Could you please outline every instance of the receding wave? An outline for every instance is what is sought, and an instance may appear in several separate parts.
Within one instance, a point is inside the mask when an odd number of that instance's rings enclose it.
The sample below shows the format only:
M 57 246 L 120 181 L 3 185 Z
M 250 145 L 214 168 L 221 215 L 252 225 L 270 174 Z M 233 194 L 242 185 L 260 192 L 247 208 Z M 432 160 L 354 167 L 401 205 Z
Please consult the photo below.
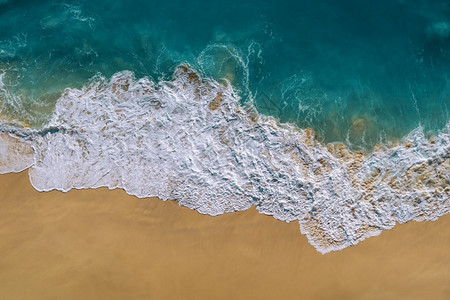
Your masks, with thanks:
M 258 114 L 253 107 L 240 105 L 238 95 L 230 85 L 222 85 L 210 79 L 202 78 L 188 66 L 182 65 L 176 69 L 173 80 L 156 83 L 147 78 L 135 79 L 133 73 L 125 71 L 116 74 L 109 80 L 98 76 L 82 89 L 66 89 L 57 102 L 51 121 L 44 129 L 38 130 L 4 121 L 1 125 L 0 173 L 19 171 L 29 167 L 30 182 L 38 191 L 61 190 L 104 187 L 124 189 L 127 193 L 141 197 L 156 196 L 164 200 L 172 199 L 203 214 L 216 215 L 256 207 L 260 212 L 284 221 L 298 221 L 302 232 L 316 249 L 322 253 L 345 248 L 392 227 L 398 222 L 433 220 L 450 211 L 450 123 L 440 132 L 431 138 L 425 136 L 421 127 L 414 130 L 397 145 L 378 145 L 371 155 L 350 151 L 342 144 L 323 144 L 317 141 L 312 130 L 299 128 L 290 124 L 280 124 L 276 119 Z

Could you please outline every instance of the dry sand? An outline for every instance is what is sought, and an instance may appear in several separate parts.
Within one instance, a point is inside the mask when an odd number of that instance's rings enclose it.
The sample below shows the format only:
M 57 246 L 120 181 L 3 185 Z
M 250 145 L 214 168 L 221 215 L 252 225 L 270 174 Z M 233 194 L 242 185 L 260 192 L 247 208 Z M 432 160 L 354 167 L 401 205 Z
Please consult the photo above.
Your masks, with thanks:
M 299 232 L 298 223 L 286 223 L 258 214 L 255 209 L 216 217 L 201 215 L 172 201 L 164 202 L 157 199 L 136 199 L 120 190 L 112 191 L 106 189 L 73 191 L 65 194 L 58 192 L 40 193 L 31 188 L 27 173 L 0 175 L 0 299 L 446 299 L 450 299 L 450 214 L 434 222 L 413 222 L 401 225 L 350 248 L 325 255 L 318 253 Z

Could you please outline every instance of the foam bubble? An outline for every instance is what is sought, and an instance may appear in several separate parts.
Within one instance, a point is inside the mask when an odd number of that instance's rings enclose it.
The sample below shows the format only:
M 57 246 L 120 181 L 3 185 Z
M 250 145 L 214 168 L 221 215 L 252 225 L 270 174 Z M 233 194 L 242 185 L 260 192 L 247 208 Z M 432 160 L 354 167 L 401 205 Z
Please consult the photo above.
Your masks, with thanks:
M 118 72 L 109 81 L 98 76 L 82 89 L 67 89 L 57 102 L 52 119 L 44 130 L 33 132 L 30 138 L 34 153 L 34 162 L 30 170 L 30 179 L 34 187 L 40 191 L 106 187 L 124 189 L 127 193 L 141 197 L 157 196 L 163 200 L 172 199 L 201 213 L 214 215 L 243 210 L 255 205 L 259 211 L 284 221 L 299 221 L 301 230 L 317 250 L 323 253 L 348 247 L 395 225 L 412 220 L 433 220 L 449 211 L 450 125 L 432 139 L 428 139 L 420 128 L 410 133 L 399 146 L 387 147 L 380 144 L 371 155 L 350 151 L 342 144 L 323 145 L 315 139 L 315 133 L 309 129 L 300 129 L 290 124 L 281 124 L 273 118 L 260 115 L 253 108 L 239 105 L 239 97 L 230 85 L 224 86 L 212 80 L 202 78 L 188 66 L 180 66 L 175 72 L 173 80 L 155 83 L 147 78 L 137 80 L 131 72 Z
M 3 79 L 5 75 L 5 72 L 1 73 L 0 74 L 0 90 L 3 90 L 5 85 L 4 84 Z

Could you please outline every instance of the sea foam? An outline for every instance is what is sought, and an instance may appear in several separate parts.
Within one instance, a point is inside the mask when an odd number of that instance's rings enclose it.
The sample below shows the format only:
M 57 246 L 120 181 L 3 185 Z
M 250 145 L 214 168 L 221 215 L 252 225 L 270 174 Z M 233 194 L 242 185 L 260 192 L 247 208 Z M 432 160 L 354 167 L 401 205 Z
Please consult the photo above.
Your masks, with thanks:
M 172 199 L 203 214 L 216 215 L 256 207 L 258 211 L 287 222 L 298 221 L 302 232 L 316 249 L 322 253 L 343 249 L 392 227 L 398 222 L 433 220 L 450 211 L 450 123 L 439 133 L 430 139 L 419 128 L 412 132 L 398 145 L 390 147 L 379 145 L 370 156 L 359 152 L 351 152 L 342 144 L 323 144 L 317 141 L 312 130 L 299 128 L 290 124 L 281 124 L 276 119 L 258 114 L 253 107 L 240 105 L 238 95 L 229 84 L 224 85 L 200 76 L 188 66 L 182 65 L 176 69 L 173 80 L 156 83 L 147 78 L 135 79 L 133 73 L 125 71 L 116 74 L 109 80 L 98 76 L 82 89 L 67 89 L 57 102 L 51 121 L 42 131 L 20 128 L 5 130 L 5 126 L 1 127 L 3 132 L 8 132 L 8 141 L 0 152 L 0 161 L 8 160 L 11 139 L 23 142 L 33 148 L 32 162 L 26 160 L 8 171 L 17 171 L 30 165 L 29 174 L 32 185 L 39 191 L 62 190 L 103 187 L 124 189 L 127 193 L 139 197 L 156 196 L 164 200 Z M 8 172 L 5 166 L 0 172 Z

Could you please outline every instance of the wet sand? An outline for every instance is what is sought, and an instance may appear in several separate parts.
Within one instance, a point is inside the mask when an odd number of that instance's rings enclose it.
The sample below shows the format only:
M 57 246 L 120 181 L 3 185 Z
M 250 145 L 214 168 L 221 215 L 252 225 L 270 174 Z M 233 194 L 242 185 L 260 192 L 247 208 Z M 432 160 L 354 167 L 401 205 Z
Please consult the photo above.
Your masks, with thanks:
M 164 202 L 157 199 L 139 199 L 128 195 L 121 190 L 110 191 L 106 189 L 40 193 L 34 190 L 29 183 L 27 173 L 0 175 L 0 299 L 450 299 L 450 214 L 434 222 L 412 222 L 401 225 L 352 247 L 325 255 L 318 253 L 299 232 L 298 223 L 286 223 L 258 214 L 255 209 L 216 217 L 205 216 L 183 207 L 172 201 Z

